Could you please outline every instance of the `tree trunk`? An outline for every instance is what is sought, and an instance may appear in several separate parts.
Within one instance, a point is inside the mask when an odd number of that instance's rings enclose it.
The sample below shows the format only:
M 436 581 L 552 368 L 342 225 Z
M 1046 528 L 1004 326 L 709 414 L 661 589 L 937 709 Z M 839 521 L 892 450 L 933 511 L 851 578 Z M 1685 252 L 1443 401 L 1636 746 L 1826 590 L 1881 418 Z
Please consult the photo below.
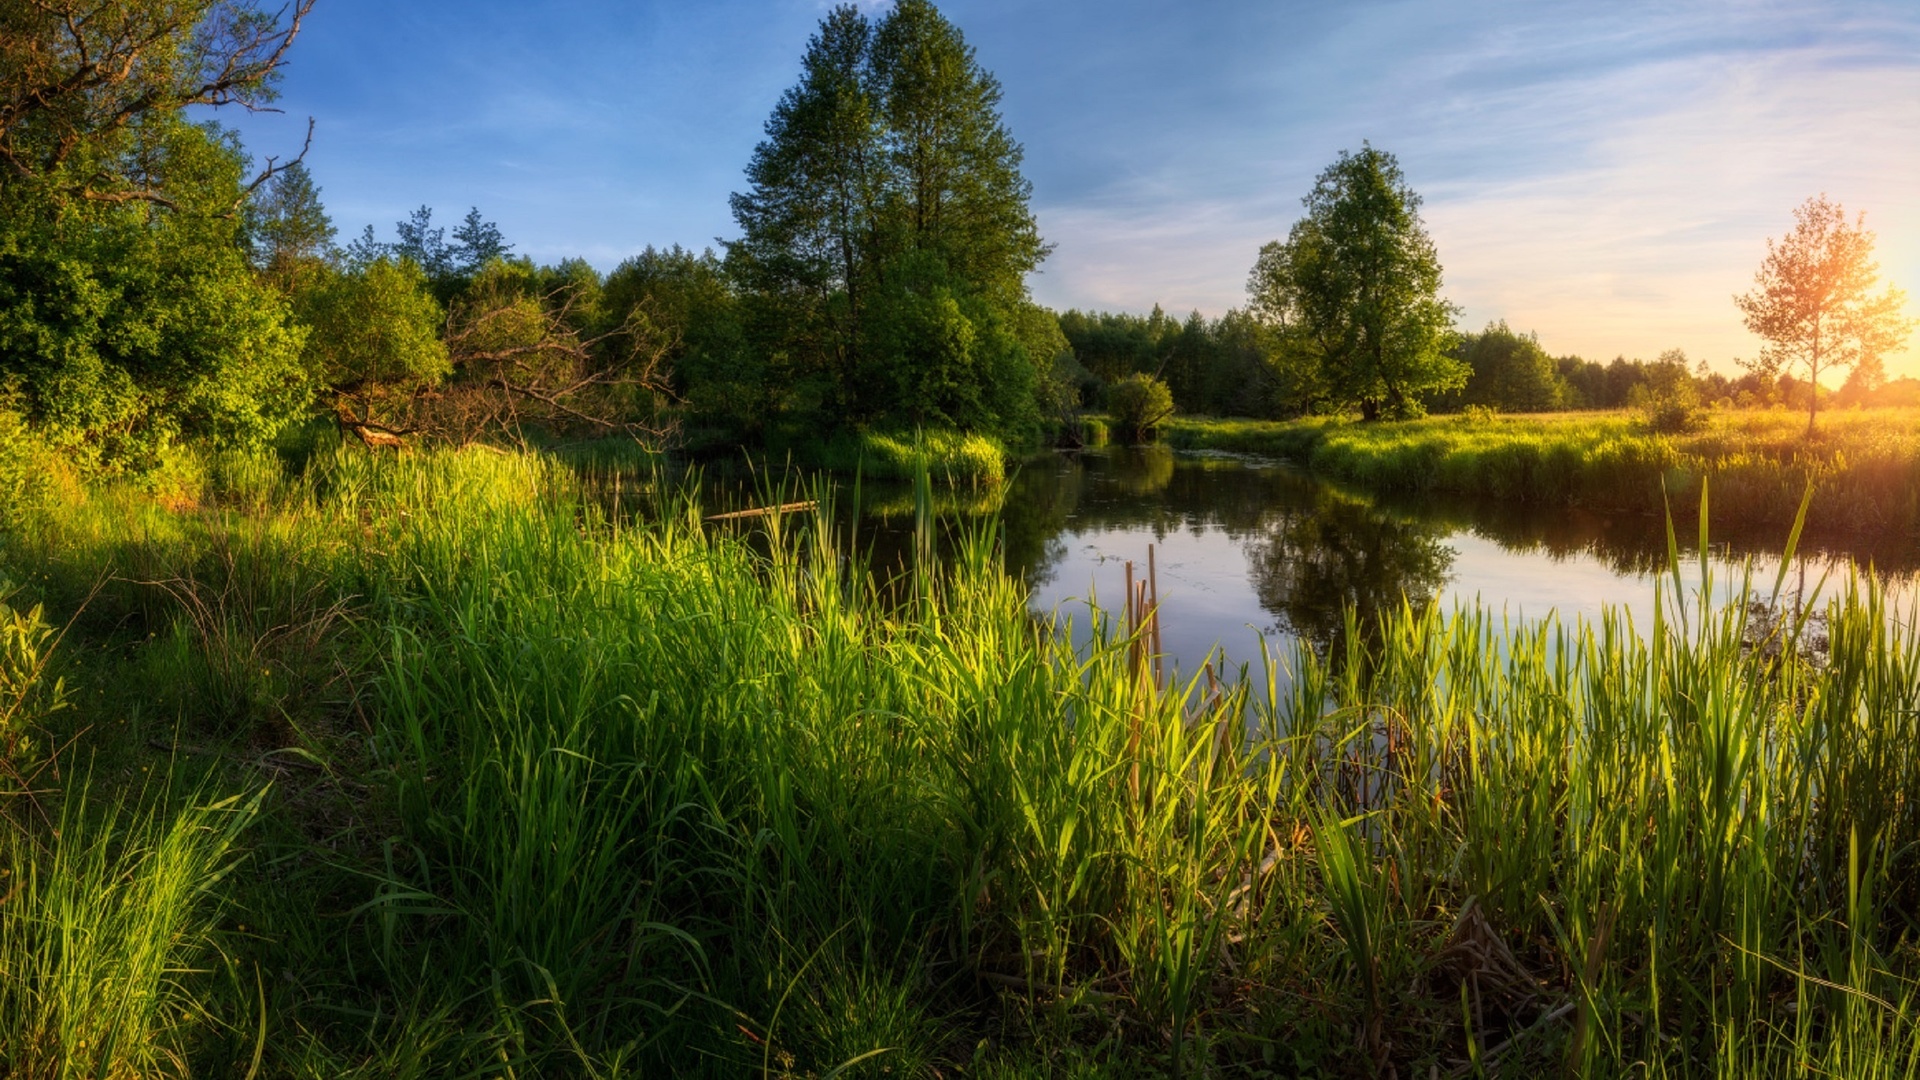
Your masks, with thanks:
M 1380 416 L 1380 403 L 1374 398 L 1361 398 L 1360 405 L 1363 422 L 1373 422 L 1378 420 Z

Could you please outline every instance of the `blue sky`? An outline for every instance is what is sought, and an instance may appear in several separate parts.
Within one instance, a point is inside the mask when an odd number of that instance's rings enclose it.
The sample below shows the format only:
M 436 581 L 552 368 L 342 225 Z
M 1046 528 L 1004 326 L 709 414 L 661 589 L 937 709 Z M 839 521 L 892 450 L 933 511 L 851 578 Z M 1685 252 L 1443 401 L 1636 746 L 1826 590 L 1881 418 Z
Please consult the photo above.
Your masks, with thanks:
M 1239 303 L 1258 246 L 1287 232 L 1316 173 L 1364 139 L 1396 154 L 1417 191 L 1465 325 L 1503 318 L 1559 354 L 1652 356 L 1674 346 L 1721 366 L 1758 351 L 1732 303 L 1799 202 L 1819 191 L 1868 216 L 1885 279 L 1920 292 L 1920 3 L 1900 2 L 1338 3 L 951 0 L 941 6 L 1005 86 L 1004 118 L 1025 148 L 1039 226 L 1056 251 L 1032 282 L 1036 298 L 1055 307 L 1220 312 Z M 577 254 L 607 269 L 649 244 L 703 247 L 734 233 L 726 201 L 826 5 L 808 0 L 666 2 L 461 0 L 320 0 L 286 70 L 280 116 L 232 117 L 257 156 L 296 149 L 308 115 L 318 125 L 309 163 L 344 239 L 371 222 L 384 234 L 413 207 L 429 203 L 449 225 L 475 204 L 524 252 L 544 261 Z M 1920 349 L 1910 348 L 1890 369 L 1920 375 Z

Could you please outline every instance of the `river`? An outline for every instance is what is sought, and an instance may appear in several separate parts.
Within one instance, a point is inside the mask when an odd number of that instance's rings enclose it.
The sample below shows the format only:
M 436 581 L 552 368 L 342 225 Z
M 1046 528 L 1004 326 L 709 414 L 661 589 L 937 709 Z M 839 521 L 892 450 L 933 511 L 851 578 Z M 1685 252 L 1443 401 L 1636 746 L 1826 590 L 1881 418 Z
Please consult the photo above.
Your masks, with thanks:
M 1262 637 L 1277 656 L 1303 639 L 1322 649 L 1341 642 L 1349 604 L 1367 621 L 1402 604 L 1481 605 L 1521 622 L 1556 613 L 1562 620 L 1595 619 L 1609 606 L 1627 611 L 1643 629 L 1651 623 L 1657 579 L 1670 580 L 1666 521 L 1659 518 L 1449 498 L 1384 498 L 1322 480 L 1290 464 L 1237 455 L 1180 452 L 1150 446 L 1052 454 L 1026 462 L 999 493 L 936 490 L 932 504 L 943 545 L 961 529 L 997 522 L 1008 568 L 1028 583 L 1035 612 L 1054 614 L 1084 641 L 1090 599 L 1111 612 L 1121 610 L 1129 561 L 1143 580 L 1152 546 L 1165 654 L 1176 670 L 1191 672 L 1221 649 L 1230 667 L 1259 659 Z M 1920 589 L 1920 543 L 1909 537 L 1858 537 L 1811 521 L 1786 580 L 1789 594 L 1832 595 L 1852 571 L 1874 568 L 1905 620 Z M 845 527 L 851 527 L 858 494 L 858 543 L 883 575 L 911 557 L 915 500 L 910 485 L 842 484 L 837 493 Z M 1750 566 L 1762 594 L 1771 592 L 1789 530 L 1785 525 L 1739 530 L 1715 527 L 1709 537 L 1709 566 L 1723 589 Z M 1698 507 L 1676 506 L 1676 532 L 1686 588 L 1698 587 Z M 739 482 L 709 485 L 708 505 L 745 506 L 757 497 Z

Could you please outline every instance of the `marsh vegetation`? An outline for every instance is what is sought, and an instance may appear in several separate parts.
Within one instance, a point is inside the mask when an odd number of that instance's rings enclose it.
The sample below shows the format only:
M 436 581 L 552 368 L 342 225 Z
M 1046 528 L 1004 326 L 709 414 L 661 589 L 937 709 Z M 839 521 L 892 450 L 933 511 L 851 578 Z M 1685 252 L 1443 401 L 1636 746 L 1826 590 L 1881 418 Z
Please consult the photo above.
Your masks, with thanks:
M 544 456 L 470 451 L 392 457 L 346 445 L 290 467 L 273 457 L 220 462 L 188 505 L 115 485 L 59 491 L 9 520 L 7 665 L 9 902 L 0 911 L 7 1067 L 20 1076 L 181 1072 L 274 1075 L 1129 1075 L 1212 1072 L 1713 1074 L 1908 1074 L 1916 1065 L 1911 920 L 1920 644 L 1870 576 L 1839 582 L 1822 608 L 1825 649 L 1803 649 L 1807 617 L 1776 578 L 1740 583 L 1734 599 L 1674 578 L 1649 625 L 1624 618 L 1506 624 L 1483 610 L 1387 609 L 1377 632 L 1278 653 L 1268 695 L 1204 675 L 1158 684 L 1113 616 L 1079 641 L 1035 617 L 984 529 L 887 590 L 821 514 L 769 519 L 756 540 L 711 526 L 666 484 L 639 520 L 609 520 L 580 474 Z

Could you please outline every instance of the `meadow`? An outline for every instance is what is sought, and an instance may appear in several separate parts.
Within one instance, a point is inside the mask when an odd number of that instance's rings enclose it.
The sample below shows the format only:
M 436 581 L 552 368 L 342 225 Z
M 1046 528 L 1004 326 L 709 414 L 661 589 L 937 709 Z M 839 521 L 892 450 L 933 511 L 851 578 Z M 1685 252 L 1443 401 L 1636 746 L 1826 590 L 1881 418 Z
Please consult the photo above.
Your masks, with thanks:
M 0 1074 L 23 1077 L 870 1076 L 1909 1076 L 1920 1074 L 1920 893 L 1920 631 L 1863 577 L 1801 610 L 1769 578 L 1712 607 L 1672 578 L 1653 624 L 1506 624 L 1484 611 L 1403 610 L 1335 655 L 1277 655 L 1269 697 L 1225 669 L 1166 683 L 1152 664 L 1150 613 L 1087 613 L 1101 629 L 1085 652 L 1031 613 L 984 529 L 959 538 L 955 557 L 884 586 L 818 515 L 767 517 L 757 538 L 704 523 L 692 499 L 659 482 L 636 519 L 602 511 L 608 462 L 478 450 L 375 454 L 350 446 L 207 459 L 172 486 L 75 482 L 16 443 L 0 551 L 0 793 Z
M 1633 412 L 1439 416 L 1414 421 L 1367 424 L 1332 418 L 1282 422 L 1182 418 L 1169 422 L 1166 439 L 1177 448 L 1257 453 L 1299 462 L 1324 475 L 1377 490 L 1452 493 L 1661 516 L 1667 505 L 1693 506 L 1706 484 L 1720 522 L 1776 525 L 1785 534 L 1809 485 L 1816 491 L 1808 520 L 1819 531 L 1888 532 L 1920 536 L 1920 409 L 1834 410 L 1823 415 L 1815 437 L 1808 439 L 1804 416 L 1777 410 L 1712 410 L 1687 432 L 1656 432 Z

